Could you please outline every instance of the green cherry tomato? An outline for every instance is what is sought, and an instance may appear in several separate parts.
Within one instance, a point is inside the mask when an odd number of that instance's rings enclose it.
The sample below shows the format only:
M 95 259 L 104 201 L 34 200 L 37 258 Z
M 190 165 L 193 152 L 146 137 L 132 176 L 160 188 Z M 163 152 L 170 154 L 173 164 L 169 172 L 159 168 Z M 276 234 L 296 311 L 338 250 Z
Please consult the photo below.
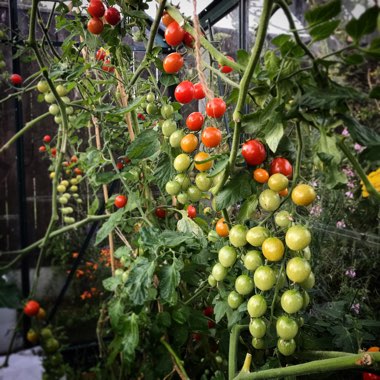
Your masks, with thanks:
M 258 294 L 251 296 L 247 304 L 247 308 L 249 315 L 253 318 L 258 318 L 264 315 L 267 309 L 267 304 L 265 299 L 262 295 Z
M 294 339 L 289 340 L 279 339 L 277 343 L 277 347 L 279 352 L 283 355 L 285 356 L 289 356 L 293 354 L 295 352 L 296 346 Z
M 147 114 L 152 115 L 153 115 L 157 114 L 158 110 L 158 108 L 154 103 L 150 103 L 146 106 L 146 110 Z
M 244 267 L 249 270 L 251 271 L 255 271 L 259 266 L 263 265 L 263 263 L 262 256 L 260 252 L 256 250 L 249 250 L 245 255 L 243 259 Z
M 311 272 L 311 267 L 308 261 L 303 258 L 299 257 L 294 257 L 288 261 L 286 268 L 286 273 L 288 278 L 292 281 L 297 283 L 301 283 L 305 281 L 309 276 Z
M 254 284 L 252 278 L 251 278 L 247 275 L 243 274 L 239 276 L 238 276 L 235 281 L 235 289 L 239 294 L 243 295 L 247 295 L 251 293 L 254 287 Z
M 278 318 L 276 322 L 276 331 L 278 336 L 283 339 L 288 340 L 292 339 L 297 335 L 299 327 L 298 326 L 297 322 L 293 319 L 285 315 L 283 315 Z
M 308 290 L 313 288 L 315 284 L 315 277 L 313 272 L 310 272 L 309 276 L 303 281 L 298 284 L 304 289 Z
M 211 275 L 215 278 L 216 281 L 223 281 L 223 280 L 227 275 L 228 271 L 227 268 L 223 267 L 222 264 L 218 263 L 217 263 L 213 266 Z
M 173 115 L 174 111 L 174 107 L 168 103 L 161 108 L 161 114 L 163 118 L 167 119 L 171 117 Z
M 243 300 L 243 299 L 242 295 L 241 295 L 235 291 L 231 291 L 228 296 L 227 301 L 228 304 L 232 309 L 236 309 L 242 304 Z
M 170 195 L 177 195 L 180 193 L 181 189 L 181 185 L 176 181 L 168 181 L 165 187 L 166 192 Z
M 49 92 L 47 92 L 46 94 L 45 92 L 44 99 L 47 103 L 51 103 L 55 102 L 55 97 L 53 93 Z
M 309 306 L 310 302 L 310 298 L 309 294 L 305 291 L 302 292 L 303 302 L 302 309 L 304 310 Z
M 170 136 L 169 141 L 170 145 L 174 148 L 179 148 L 182 139 L 185 135 L 185 133 L 181 130 L 175 130 Z
M 284 292 L 281 297 L 281 306 L 284 311 L 289 314 L 293 314 L 297 312 L 302 309 L 304 301 L 302 294 L 297 290 L 293 289 L 291 289 Z
M 279 287 L 279 289 L 281 289 L 285 286 L 286 282 L 286 275 L 284 270 L 283 270 L 280 275 L 280 268 L 274 268 L 274 270 L 276 277 L 276 281 Z
M 252 341 L 252 346 L 257 350 L 265 349 L 265 340 L 261 338 L 260 339 L 256 338 L 253 338 Z
M 270 237 L 266 239 L 265 240 L 262 245 L 262 251 L 265 258 L 270 261 L 279 261 L 283 258 L 284 254 L 285 248 L 282 242 L 279 238 L 275 237 Z
M 68 92 L 66 88 L 62 85 L 58 85 L 56 88 L 56 90 L 59 96 L 61 97 L 65 96 Z
M 242 247 L 247 244 L 247 240 L 246 238 L 247 232 L 248 230 L 246 226 L 239 224 L 234 226 L 230 229 L 229 236 L 229 240 L 232 245 L 236 247 Z
M 229 246 L 224 246 L 219 250 L 218 255 L 219 262 L 225 267 L 228 268 L 233 266 L 236 261 L 237 255 L 236 251 L 233 247 Z
M 47 82 L 42 80 L 37 83 L 37 90 L 42 93 L 45 93 L 49 91 L 49 86 Z
M 280 227 L 281 227 L 285 228 L 290 226 L 292 221 L 292 218 L 289 212 L 284 210 L 283 211 L 279 211 L 275 216 L 275 223 Z
M 309 230 L 305 227 L 301 225 L 294 225 L 287 230 L 285 238 L 286 245 L 292 250 L 295 251 L 302 250 L 308 246 L 310 244 L 311 240 L 311 234 Z
M 196 186 L 202 191 L 208 191 L 210 188 L 212 184 L 212 179 L 208 177 L 207 173 L 203 172 L 196 174 L 195 182 Z
M 190 201 L 193 202 L 198 202 L 202 197 L 202 192 L 195 186 L 190 186 L 187 190 L 187 194 Z
M 178 193 L 177 199 L 179 203 L 184 204 L 188 203 L 188 197 L 187 193 L 180 193 L 179 195 Z
M 303 255 L 306 260 L 310 260 L 311 258 L 311 251 L 309 246 L 307 246 L 303 251 Z
M 163 135 L 167 137 L 169 137 L 176 131 L 177 127 L 175 120 L 169 119 L 167 120 L 166 120 L 162 123 L 162 127 L 161 127 Z
M 252 318 L 249 325 L 249 330 L 252 336 L 252 337 L 257 338 L 259 339 L 264 337 L 266 333 L 266 325 L 264 320 L 260 318 Z
M 280 196 L 274 191 L 270 189 L 266 189 L 260 194 L 259 199 L 259 203 L 262 209 L 269 212 L 273 212 L 273 211 L 277 210 L 280 205 Z
M 268 187 L 272 190 L 276 192 L 279 192 L 287 188 L 289 183 L 289 182 L 288 178 L 284 175 L 280 173 L 275 173 L 269 177 L 268 183 Z
M 265 227 L 259 226 L 257 226 L 252 228 L 247 232 L 246 237 L 246 239 L 250 245 L 257 247 L 261 247 L 265 239 L 269 237 L 269 231 Z
M 155 101 L 155 94 L 151 92 L 147 94 L 146 98 L 147 102 L 152 103 Z
M 257 288 L 263 291 L 265 291 L 271 289 L 274 285 L 276 281 L 276 277 L 275 273 L 271 267 L 267 266 L 259 266 L 254 273 L 254 283 Z
M 210 274 L 208 277 L 208 282 L 211 287 L 215 287 L 217 285 L 217 281 L 216 280 L 213 276 L 213 275 Z
M 189 167 L 191 163 L 191 161 L 190 157 L 186 154 L 182 153 L 183 154 L 179 154 L 175 159 L 173 164 L 176 171 L 178 172 L 182 172 L 186 171 Z
M 191 183 L 190 179 L 189 178 L 186 174 L 182 173 L 181 174 L 177 174 L 175 177 L 175 181 L 176 181 L 181 185 L 181 189 L 184 191 L 185 191 L 190 187 Z

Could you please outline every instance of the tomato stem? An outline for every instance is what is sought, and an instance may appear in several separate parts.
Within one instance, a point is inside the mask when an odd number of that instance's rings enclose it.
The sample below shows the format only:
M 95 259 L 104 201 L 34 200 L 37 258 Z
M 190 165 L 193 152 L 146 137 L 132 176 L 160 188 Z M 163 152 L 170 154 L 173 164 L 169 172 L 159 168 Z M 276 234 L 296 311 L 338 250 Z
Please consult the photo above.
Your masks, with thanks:
M 228 368 L 228 378 L 229 380 L 233 380 L 235 378 L 237 370 L 237 348 L 241 331 L 246 330 L 250 327 L 247 325 L 237 325 L 237 324 L 232 327 L 230 335 L 229 347 Z

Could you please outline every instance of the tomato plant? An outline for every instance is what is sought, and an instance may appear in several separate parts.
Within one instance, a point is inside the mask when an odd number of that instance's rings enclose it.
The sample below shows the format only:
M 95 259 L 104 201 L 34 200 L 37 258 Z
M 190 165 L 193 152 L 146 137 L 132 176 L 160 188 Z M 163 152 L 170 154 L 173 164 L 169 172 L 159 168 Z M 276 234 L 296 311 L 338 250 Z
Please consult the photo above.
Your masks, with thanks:
M 104 17 L 107 23 L 113 26 L 117 25 L 120 22 L 121 18 L 120 12 L 114 7 L 109 7 L 106 11 L 104 15 Z
M 165 40 L 167 44 L 174 47 L 179 45 L 182 42 L 185 35 L 185 32 L 176 21 L 172 21 L 167 27 L 165 31 Z
M 290 179 L 292 178 L 293 170 L 293 168 L 290 162 L 285 158 L 281 157 L 276 157 L 278 158 L 273 159 L 270 164 L 270 174 L 272 175 L 276 173 L 280 173 L 289 178 Z
M 186 104 L 192 101 L 194 97 L 194 84 L 189 81 L 184 81 L 177 85 L 174 94 L 177 101 L 183 104 Z
M 25 315 L 30 316 L 28 317 L 36 316 L 38 313 L 40 308 L 40 304 L 37 301 L 33 300 L 29 300 L 25 305 L 23 309 Z
M 259 165 L 263 163 L 266 158 L 266 153 L 264 145 L 259 141 L 257 140 L 250 140 L 246 142 L 245 142 L 242 147 L 242 154 L 245 160 L 248 165 Z
M 183 58 L 181 54 L 175 52 L 168 55 L 164 58 L 163 63 L 163 68 L 165 72 L 169 74 L 173 74 L 178 73 L 181 68 L 183 67 L 184 63 L 184 62 Z
M 99 18 L 103 17 L 106 11 L 106 9 L 102 1 L 98 0 L 91 0 L 89 5 L 87 9 L 87 11 L 89 14 L 91 16 L 95 18 Z

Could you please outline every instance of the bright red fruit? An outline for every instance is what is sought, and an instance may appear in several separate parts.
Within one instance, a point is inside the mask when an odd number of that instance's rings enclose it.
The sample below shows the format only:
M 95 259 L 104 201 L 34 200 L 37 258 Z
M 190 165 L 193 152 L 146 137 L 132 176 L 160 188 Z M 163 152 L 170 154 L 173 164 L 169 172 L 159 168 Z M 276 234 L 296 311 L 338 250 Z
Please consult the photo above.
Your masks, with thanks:
M 118 170 L 122 170 L 124 166 L 125 165 L 121 162 L 117 162 L 116 166 Z
M 242 154 L 245 160 L 248 165 L 259 165 L 265 161 L 266 157 L 266 151 L 264 146 L 260 141 L 253 139 L 254 140 L 250 140 L 243 144 L 242 149 Z
M 193 131 L 199 131 L 202 127 L 204 122 L 204 118 L 202 114 L 199 112 L 194 112 L 189 115 L 188 116 L 186 120 L 186 124 L 189 129 Z
M 120 12 L 116 8 L 111 6 L 111 7 L 108 8 L 104 16 L 107 23 L 113 26 L 117 25 L 120 22 L 121 18 Z
M 223 116 L 226 110 L 226 105 L 222 98 L 214 98 L 207 103 L 206 108 L 206 112 L 209 117 L 218 118 L 219 118 Z
M 219 64 L 220 71 L 225 74 L 229 73 L 233 71 L 233 68 L 227 65 L 221 65 Z M 227 58 L 231 61 L 235 62 L 235 61 L 232 57 L 228 56 L 225 57 Z
M 18 74 L 12 74 L 10 77 L 10 82 L 15 86 L 21 85 L 23 81 L 22 77 Z
M 187 209 L 187 214 L 189 218 L 193 219 L 195 218 L 197 214 L 196 209 L 193 205 L 189 205 Z
M 108 58 L 104 60 L 104 64 L 102 66 L 102 70 L 108 72 L 113 73 L 115 71 L 115 67 L 111 64 L 111 62 L 110 58 Z
M 186 104 L 192 101 L 194 97 L 194 86 L 192 82 L 188 81 L 184 81 L 177 85 L 177 86 L 175 90 L 175 94 L 174 94 L 177 101 L 183 104 Z
M 169 74 L 173 74 L 178 73 L 178 72 L 182 67 L 184 63 L 184 60 L 181 54 L 175 52 L 166 56 L 163 61 L 163 68 L 165 72 Z
M 102 20 L 94 17 L 95 18 L 92 18 L 88 21 L 87 28 L 89 32 L 95 35 L 97 35 L 101 34 L 104 28 L 104 26 Z
M 82 175 L 83 174 L 82 170 L 78 168 L 74 168 L 74 173 L 77 175 Z
M 105 50 L 106 49 L 101 48 L 97 50 L 96 55 L 96 60 L 100 60 L 104 61 L 104 58 L 105 60 L 107 54 Z
M 201 135 L 202 142 L 206 147 L 211 148 L 216 147 L 221 143 L 222 139 L 222 134 L 220 130 L 217 128 L 211 126 L 204 129 Z
M 174 21 L 174 22 L 170 23 L 166 29 L 165 34 L 165 39 L 168 45 L 173 46 L 177 46 L 182 42 L 185 35 L 185 31 L 178 23 Z
M 208 306 L 203 310 L 203 314 L 208 317 L 210 317 L 214 314 L 214 310 L 212 306 Z
M 273 159 L 270 165 L 270 175 L 272 175 L 276 173 L 280 173 L 284 175 L 290 179 L 292 178 L 292 175 L 293 169 L 291 164 L 286 158 L 280 157 Z
M 88 13 L 93 17 L 98 18 L 104 17 L 102 16 L 104 15 L 106 10 L 104 4 L 99 0 L 92 0 L 89 5 L 87 9 Z
M 29 300 L 25 305 L 23 310 L 26 315 L 30 317 L 37 315 L 40 308 L 40 304 L 36 301 L 32 300 Z
M 46 152 L 46 147 L 44 146 L 40 146 L 39 148 L 39 152 Z
M 380 376 L 376 374 L 367 372 L 363 372 L 362 376 L 362 380 L 380 380 Z
M 122 208 L 127 204 L 128 198 L 126 196 L 122 195 L 119 195 L 115 197 L 114 204 L 117 208 Z
M 51 154 L 54 158 L 56 156 L 57 150 L 54 146 L 51 150 Z
M 141 120 L 145 120 L 145 116 L 141 113 L 138 113 L 137 118 Z
M 185 31 L 184 38 L 183 37 L 183 42 L 187 47 L 192 48 L 194 47 L 195 40 L 194 40 L 193 36 L 189 33 Z
M 204 99 L 205 97 L 205 93 L 203 87 L 201 83 L 197 83 L 195 84 L 194 85 L 194 98 L 198 100 Z
M 162 208 L 156 208 L 155 210 L 155 214 L 158 218 L 163 219 L 166 217 L 166 210 Z
M 51 136 L 49 135 L 45 135 L 43 138 L 43 142 L 48 144 L 48 142 L 49 144 L 51 140 Z

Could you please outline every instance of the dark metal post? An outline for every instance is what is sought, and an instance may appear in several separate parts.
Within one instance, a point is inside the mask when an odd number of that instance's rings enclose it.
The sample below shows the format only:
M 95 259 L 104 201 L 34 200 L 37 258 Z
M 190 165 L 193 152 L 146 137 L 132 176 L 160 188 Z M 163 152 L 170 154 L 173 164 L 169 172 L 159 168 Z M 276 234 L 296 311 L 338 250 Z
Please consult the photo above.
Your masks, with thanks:
M 27 207 L 26 197 L 25 174 L 24 149 L 24 141 L 22 136 L 16 141 L 16 155 L 17 177 L 18 199 L 18 204 L 19 208 L 18 212 L 19 218 L 20 248 L 25 248 L 28 244 L 28 230 Z M 12 40 L 18 42 L 18 37 L 19 33 L 18 26 L 18 7 L 17 0 L 8 0 L 9 10 L 9 25 Z M 21 265 L 21 273 L 22 293 L 24 298 L 28 297 L 30 290 L 29 265 L 28 255 L 23 258 Z M 21 101 L 17 98 L 14 99 L 15 119 L 15 132 L 18 132 L 23 126 L 23 113 Z M 21 75 L 20 69 L 21 71 L 20 59 L 17 57 L 12 59 L 12 71 Z M 25 338 L 27 331 L 30 327 L 30 318 L 24 318 L 23 323 L 23 330 L 24 342 L 27 342 Z M 16 45 L 12 45 L 12 56 L 14 57 L 17 51 Z

